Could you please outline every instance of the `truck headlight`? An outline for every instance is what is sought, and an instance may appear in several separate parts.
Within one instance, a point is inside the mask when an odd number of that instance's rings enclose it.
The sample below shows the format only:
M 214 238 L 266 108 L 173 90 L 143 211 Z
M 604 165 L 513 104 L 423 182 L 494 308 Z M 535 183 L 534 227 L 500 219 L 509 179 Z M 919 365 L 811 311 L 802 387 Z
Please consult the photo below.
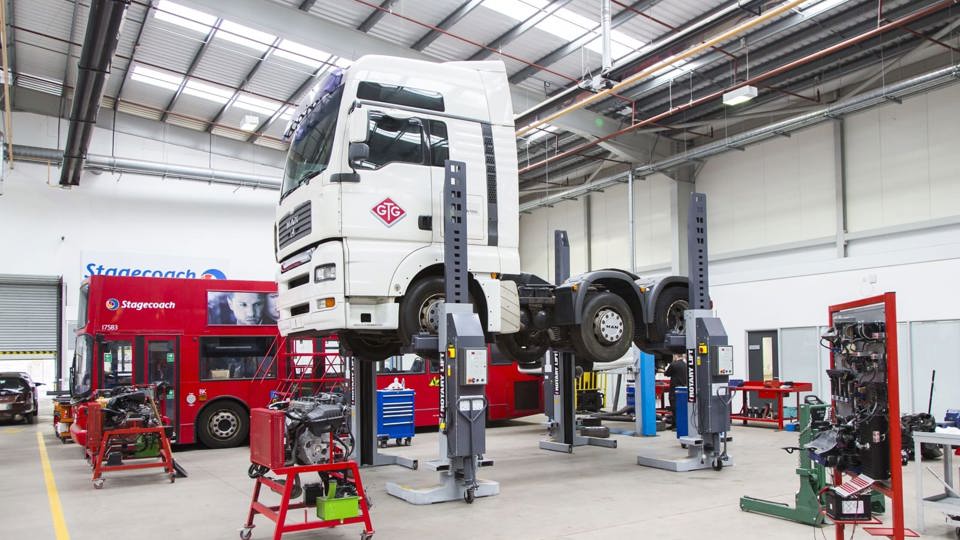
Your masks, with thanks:
M 331 281 L 336 279 L 336 265 L 334 263 L 321 265 L 315 268 L 315 282 Z

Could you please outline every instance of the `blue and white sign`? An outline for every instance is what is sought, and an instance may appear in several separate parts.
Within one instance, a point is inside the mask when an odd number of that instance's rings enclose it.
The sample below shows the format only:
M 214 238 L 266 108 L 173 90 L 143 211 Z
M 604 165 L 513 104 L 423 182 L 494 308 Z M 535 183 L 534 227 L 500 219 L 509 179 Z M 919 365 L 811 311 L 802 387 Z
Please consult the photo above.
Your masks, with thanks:
M 81 253 L 81 277 L 86 279 L 94 275 L 198 279 L 227 279 L 229 270 L 227 261 L 220 259 L 195 258 L 149 254 L 110 252 L 90 252 L 86 251 Z

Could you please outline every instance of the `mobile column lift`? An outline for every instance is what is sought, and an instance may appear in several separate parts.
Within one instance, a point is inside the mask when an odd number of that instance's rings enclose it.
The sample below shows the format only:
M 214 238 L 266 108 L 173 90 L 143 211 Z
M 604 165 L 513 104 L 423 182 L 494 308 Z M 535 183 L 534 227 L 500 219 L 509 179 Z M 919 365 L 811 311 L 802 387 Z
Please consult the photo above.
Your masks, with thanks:
M 678 472 L 682 472 L 712 468 L 718 471 L 724 467 L 733 465 L 733 460 L 727 451 L 727 443 L 732 439 L 728 434 L 731 428 L 729 378 L 733 371 L 733 352 L 720 319 L 714 316 L 710 308 L 707 242 L 706 195 L 692 192 L 688 218 L 689 308 L 685 313 L 685 340 L 690 390 L 688 400 L 688 434 L 677 438 L 689 453 L 685 458 L 673 459 L 651 452 L 641 452 L 637 458 L 637 464 Z
M 566 350 L 552 350 L 548 352 L 550 362 L 545 364 L 544 383 L 544 402 L 548 418 L 549 438 L 539 442 L 539 448 L 545 450 L 572 453 L 574 447 L 591 445 L 612 448 L 617 448 L 617 441 L 613 439 L 587 436 L 577 434 L 575 394 L 576 364 L 573 352 Z M 555 282 L 558 286 L 569 278 L 570 270 L 570 245 L 566 230 L 556 230 L 555 235 Z
M 414 350 L 421 354 L 438 355 L 441 363 L 439 459 L 426 462 L 427 466 L 439 473 L 439 485 L 420 489 L 394 483 L 386 483 L 387 492 L 412 504 L 421 505 L 464 499 L 469 504 L 477 497 L 499 495 L 499 483 L 477 478 L 479 467 L 493 466 L 493 461 L 482 457 L 485 450 L 485 428 L 487 405 L 485 390 L 488 374 L 486 342 L 480 320 L 468 298 L 466 192 L 465 163 L 447 160 L 445 164 L 444 211 L 444 246 L 445 302 L 441 309 L 441 323 L 438 337 L 422 335 L 413 336 Z

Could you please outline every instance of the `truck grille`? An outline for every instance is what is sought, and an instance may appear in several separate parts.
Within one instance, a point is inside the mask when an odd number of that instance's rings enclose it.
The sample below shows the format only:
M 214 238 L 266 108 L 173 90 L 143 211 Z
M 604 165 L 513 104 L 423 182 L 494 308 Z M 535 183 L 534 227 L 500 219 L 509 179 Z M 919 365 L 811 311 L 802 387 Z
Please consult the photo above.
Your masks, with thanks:
M 308 235 L 311 231 L 311 202 L 307 201 L 282 218 L 278 224 L 277 239 L 279 248 L 283 248 L 296 240 Z

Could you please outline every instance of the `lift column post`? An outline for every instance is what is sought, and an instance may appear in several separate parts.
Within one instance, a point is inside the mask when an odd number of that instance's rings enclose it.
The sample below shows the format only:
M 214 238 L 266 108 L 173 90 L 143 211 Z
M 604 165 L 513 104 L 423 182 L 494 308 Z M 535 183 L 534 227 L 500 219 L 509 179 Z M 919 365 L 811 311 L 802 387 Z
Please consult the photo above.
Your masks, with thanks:
M 442 307 L 438 339 L 420 335 L 414 338 L 414 348 L 439 354 L 441 364 L 440 391 L 440 407 L 439 460 L 425 462 L 425 466 L 439 472 L 439 485 L 420 489 L 389 482 L 386 486 L 388 493 L 415 505 L 430 504 L 462 499 L 471 504 L 476 497 L 499 495 L 499 483 L 478 479 L 478 468 L 493 465 L 493 461 L 482 457 L 485 450 L 485 428 L 487 405 L 485 391 L 488 378 L 488 352 L 482 325 L 469 300 L 469 281 L 467 265 L 466 163 L 447 160 L 445 164 L 444 207 L 444 244 L 445 302 Z
M 618 442 L 614 439 L 583 436 L 576 433 L 576 410 L 575 395 L 576 363 L 573 351 L 552 349 L 549 352 L 549 363 L 545 372 L 544 401 L 548 418 L 549 439 L 539 441 L 539 447 L 544 450 L 572 453 L 574 447 L 589 445 L 616 448 Z M 570 274 L 570 245 L 567 232 L 563 230 L 556 230 L 554 239 L 555 267 L 555 283 L 559 285 L 566 281 Z
M 351 456 L 361 467 L 370 466 L 397 465 L 414 470 L 418 468 L 418 460 L 394 455 L 379 453 L 378 448 L 376 413 L 377 390 L 376 385 L 377 371 L 375 362 L 352 355 L 348 362 L 350 373 L 350 409 L 351 431 L 355 441 L 354 450 Z
M 686 446 L 688 454 L 685 458 L 671 459 L 649 452 L 638 454 L 637 464 L 679 472 L 711 468 L 719 470 L 734 463 L 726 451 L 731 427 L 729 378 L 733 370 L 733 352 L 730 346 L 721 320 L 713 315 L 709 291 L 706 197 L 703 193 L 691 193 L 688 217 L 689 309 L 684 312 L 686 356 L 688 368 L 689 410 L 688 434 L 679 438 L 680 443 Z

